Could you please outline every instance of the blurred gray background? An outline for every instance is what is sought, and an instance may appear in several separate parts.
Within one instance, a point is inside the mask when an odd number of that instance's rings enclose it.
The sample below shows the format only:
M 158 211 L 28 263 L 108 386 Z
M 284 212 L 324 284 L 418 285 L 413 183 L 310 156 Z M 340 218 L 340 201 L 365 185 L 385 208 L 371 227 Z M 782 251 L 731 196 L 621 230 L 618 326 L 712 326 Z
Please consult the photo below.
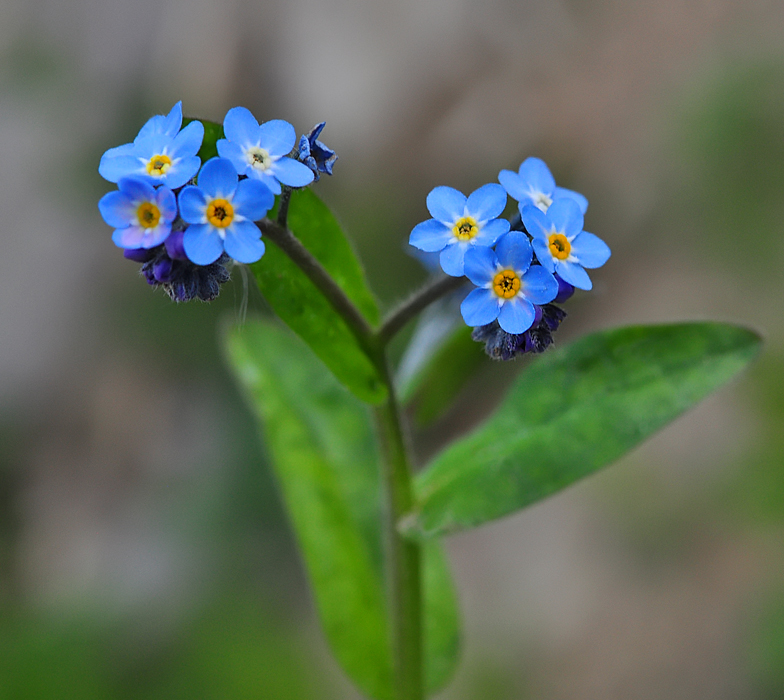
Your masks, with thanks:
M 334 178 L 322 178 L 316 190 L 336 211 L 365 262 L 371 284 L 386 308 L 424 279 L 425 273 L 404 250 L 409 231 L 427 216 L 424 197 L 434 185 L 447 184 L 469 192 L 534 154 L 546 160 L 560 183 L 590 198 L 586 227 L 609 242 L 614 257 L 593 276 L 596 291 L 572 299 L 558 343 L 596 329 L 629 323 L 711 319 L 741 322 L 765 333 L 766 350 L 754 369 L 609 470 L 519 515 L 448 540 L 465 619 L 463 665 L 442 700 L 784 698 L 784 294 L 784 4 L 770 0 L 519 1 L 201 0 L 3 0 L 0 10 L 0 602 L 0 698 L 357 698 L 324 646 L 293 543 L 254 425 L 223 365 L 218 343 L 219 324 L 240 318 L 246 293 L 252 314 L 264 304 L 237 272 L 216 303 L 177 305 L 148 287 L 112 243 L 95 203 L 111 187 L 96 174 L 103 150 L 130 141 L 147 118 L 183 99 L 185 114 L 220 121 L 229 107 L 244 104 L 260 119 L 284 118 L 301 133 L 326 119 L 322 140 L 339 153 Z M 418 437 L 422 455 L 478 416 L 468 392 L 457 409 Z M 494 373 L 507 379 L 525 363 Z

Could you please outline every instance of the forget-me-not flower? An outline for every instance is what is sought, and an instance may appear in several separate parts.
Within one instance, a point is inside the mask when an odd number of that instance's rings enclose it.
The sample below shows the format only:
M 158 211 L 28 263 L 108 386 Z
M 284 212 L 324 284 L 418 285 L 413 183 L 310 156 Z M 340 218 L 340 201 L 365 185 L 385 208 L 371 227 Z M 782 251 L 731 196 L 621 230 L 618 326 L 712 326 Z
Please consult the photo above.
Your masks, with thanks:
M 532 205 L 527 205 L 521 210 L 522 219 L 527 231 L 533 238 L 533 246 L 539 261 L 549 272 L 557 273 L 563 280 L 577 288 L 590 291 L 592 283 L 584 268 L 592 269 L 602 266 L 610 256 L 611 252 L 608 246 L 596 236 L 583 230 L 583 215 L 576 202 L 567 197 L 553 202 L 546 213 Z
M 239 174 L 262 182 L 275 194 L 281 194 L 281 184 L 293 187 L 303 187 L 314 181 L 314 175 L 309 167 L 287 156 L 292 150 L 296 142 L 296 132 L 291 124 L 283 120 L 271 120 L 260 125 L 247 108 L 235 107 L 228 111 L 224 119 L 223 125 L 226 138 L 217 141 L 217 149 L 220 156 L 229 159 Z
M 238 175 L 230 160 L 223 158 L 212 158 L 205 163 L 199 175 L 198 186 L 186 186 L 179 194 L 180 216 L 190 225 L 183 234 L 183 248 L 188 258 L 198 265 L 208 265 L 218 260 L 224 251 L 238 262 L 251 263 L 261 259 L 265 249 L 260 230 L 254 222 L 264 216 L 274 203 L 274 195 L 263 183 L 252 179 L 238 180 Z
M 317 138 L 325 126 L 326 122 L 321 122 L 314 127 L 309 134 L 305 134 L 300 137 L 298 148 L 298 159 L 313 171 L 315 177 L 315 181 L 319 181 L 320 173 L 325 173 L 331 176 L 333 165 L 338 157 L 334 150 L 330 149 Z
M 106 223 L 115 228 L 112 239 L 118 247 L 126 249 L 149 249 L 160 245 L 170 235 L 172 223 L 177 213 L 176 198 L 171 189 L 165 186 L 156 189 L 146 181 L 136 178 L 121 178 L 118 184 L 118 190 L 108 193 L 101 198 L 98 205 L 101 214 Z
M 106 180 L 117 183 L 123 177 L 140 177 L 156 185 L 161 184 L 175 190 L 185 184 L 198 172 L 201 162 L 197 154 L 201 146 L 204 134 L 204 126 L 195 120 L 182 129 L 182 103 L 178 102 L 166 116 L 157 115 L 147 121 L 132 143 L 110 149 L 103 154 L 98 171 Z
M 493 246 L 501 236 L 509 231 L 510 225 L 508 221 L 497 218 L 504 210 L 507 199 L 505 190 L 499 184 L 487 184 L 476 190 L 467 197 L 454 188 L 443 186 L 435 187 L 427 197 L 427 207 L 433 218 L 419 224 L 411 231 L 409 244 L 426 252 L 440 252 L 440 261 L 442 268 L 448 275 L 458 277 L 464 275 L 464 257 L 469 248 Z
M 512 334 L 523 334 L 537 321 L 537 310 L 535 306 L 551 302 L 557 294 L 558 285 L 552 274 L 539 265 L 532 265 L 533 251 L 528 237 L 522 232 L 512 231 L 501 238 L 495 250 L 481 246 L 470 250 L 465 254 L 465 274 L 478 288 L 470 292 L 461 305 L 461 312 L 466 323 L 470 326 L 483 326 L 496 320 L 503 331 Z
M 523 207 L 530 204 L 539 208 L 542 212 L 546 212 L 551 204 L 558 199 L 567 198 L 574 200 L 584 215 L 588 206 L 588 200 L 580 193 L 564 188 L 556 187 L 555 180 L 546 164 L 539 158 L 529 157 L 521 165 L 518 172 L 503 169 L 499 174 L 499 180 L 511 197 L 519 202 L 519 206 L 521 213 Z

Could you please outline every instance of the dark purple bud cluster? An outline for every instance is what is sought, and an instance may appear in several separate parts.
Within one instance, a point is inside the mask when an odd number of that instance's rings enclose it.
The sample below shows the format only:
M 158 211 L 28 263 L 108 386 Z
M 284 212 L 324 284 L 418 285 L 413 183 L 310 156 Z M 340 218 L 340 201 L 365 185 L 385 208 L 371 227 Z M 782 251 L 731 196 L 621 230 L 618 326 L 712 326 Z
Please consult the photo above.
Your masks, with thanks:
M 536 319 L 531 328 L 521 334 L 511 334 L 501 329 L 497 320 L 487 325 L 476 327 L 472 333 L 472 340 L 485 343 L 485 351 L 491 359 L 502 360 L 509 360 L 526 353 L 537 354 L 545 351 L 553 342 L 552 334 L 558 327 L 567 314 L 564 310 L 553 304 L 546 304 L 542 306 L 536 306 Z

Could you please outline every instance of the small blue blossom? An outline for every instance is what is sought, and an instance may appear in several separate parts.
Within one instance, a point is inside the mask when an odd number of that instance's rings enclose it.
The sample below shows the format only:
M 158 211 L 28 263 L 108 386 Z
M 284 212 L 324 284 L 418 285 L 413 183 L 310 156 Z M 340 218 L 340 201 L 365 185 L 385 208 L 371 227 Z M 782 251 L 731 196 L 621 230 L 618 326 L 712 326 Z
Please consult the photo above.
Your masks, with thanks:
M 251 263 L 261 259 L 265 249 L 260 230 L 254 222 L 264 216 L 274 203 L 274 195 L 261 181 L 247 179 L 238 182 L 238 175 L 230 160 L 223 158 L 212 158 L 205 163 L 199 175 L 198 186 L 188 186 L 179 193 L 180 216 L 190 225 L 183 234 L 182 246 L 187 257 L 198 265 L 207 265 L 217 261 L 224 252 L 239 262 Z
M 440 186 L 433 189 L 427 197 L 427 207 L 433 218 L 419 224 L 411 231 L 409 244 L 426 252 L 440 252 L 440 261 L 442 268 L 448 275 L 458 277 L 464 275 L 464 257 L 467 251 L 474 247 L 491 247 L 503 235 L 509 231 L 509 222 L 498 218 L 506 206 L 507 197 L 503 188 L 496 184 L 487 184 L 476 190 L 467 198 L 459 191 L 450 187 Z
M 118 247 L 126 249 L 149 249 L 160 245 L 170 234 L 172 225 L 177 213 L 176 199 L 173 191 L 164 185 L 156 189 L 146 181 L 135 178 L 121 178 L 118 184 L 118 190 L 108 193 L 102 197 L 98 204 L 100 212 L 105 222 L 115 228 L 112 239 Z
M 217 149 L 220 156 L 229 160 L 239 174 L 262 182 L 275 194 L 281 194 L 281 184 L 296 188 L 303 187 L 314 181 L 314 175 L 309 167 L 287 156 L 295 146 L 296 133 L 292 125 L 282 120 L 272 120 L 259 125 L 249 110 L 243 107 L 236 107 L 229 110 L 224 119 L 223 125 L 226 138 L 217 141 Z
M 321 122 L 314 127 L 309 134 L 305 134 L 300 137 L 298 148 L 298 159 L 313 171 L 315 177 L 315 181 L 319 181 L 319 173 L 325 173 L 331 176 L 334 162 L 339 158 L 334 151 L 317 139 L 327 122 Z
M 556 187 L 555 180 L 546 164 L 539 158 L 529 157 L 521 165 L 517 173 L 507 170 L 502 170 L 499 174 L 499 180 L 511 197 L 519 202 L 520 212 L 525 205 L 534 205 L 543 212 L 547 212 L 550 205 L 555 201 L 562 198 L 568 198 L 574 200 L 584 215 L 588 206 L 588 200 L 580 193 L 560 187 Z
M 157 115 L 148 120 L 132 143 L 110 149 L 103 154 L 99 167 L 99 173 L 107 180 L 115 183 L 126 177 L 142 178 L 156 185 L 162 184 L 174 189 L 183 186 L 198 172 L 201 162 L 197 154 L 201 146 L 204 134 L 204 126 L 195 120 L 182 129 L 182 105 L 179 101 L 167 116 Z
M 545 214 L 535 206 L 527 205 L 521 209 L 523 223 L 533 239 L 533 246 L 539 261 L 549 272 L 555 273 L 567 283 L 580 289 L 587 290 L 592 289 L 592 283 L 584 268 L 592 269 L 602 266 L 610 256 L 611 252 L 608 246 L 596 236 L 583 230 L 583 215 L 576 202 L 567 197 L 554 202 Z
M 533 254 L 532 246 L 527 236 L 520 232 L 510 232 L 499 241 L 495 251 L 485 247 L 475 247 L 465 254 L 465 274 L 478 288 L 470 292 L 461 305 L 461 312 L 466 323 L 470 326 L 484 326 L 496 320 L 503 331 L 510 334 L 523 334 L 541 317 L 536 306 L 552 302 L 558 291 L 558 284 L 554 277 L 540 265 L 531 265 Z

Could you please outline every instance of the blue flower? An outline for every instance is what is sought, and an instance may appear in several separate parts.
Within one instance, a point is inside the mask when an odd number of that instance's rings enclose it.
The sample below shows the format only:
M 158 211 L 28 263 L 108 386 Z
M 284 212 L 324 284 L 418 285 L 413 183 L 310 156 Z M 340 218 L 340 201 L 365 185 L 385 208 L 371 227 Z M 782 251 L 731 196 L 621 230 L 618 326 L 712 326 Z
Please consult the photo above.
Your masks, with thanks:
M 274 203 L 274 196 L 264 184 L 255 180 L 247 179 L 238 182 L 238 175 L 230 160 L 223 158 L 212 158 L 205 163 L 199 175 L 198 186 L 188 186 L 179 193 L 180 214 L 183 220 L 191 225 L 183 233 L 183 248 L 188 258 L 198 265 L 208 265 L 218 260 L 224 251 L 238 262 L 251 263 L 261 259 L 265 249 L 260 230 L 254 221 L 262 218 Z
M 146 181 L 135 178 L 121 178 L 118 184 L 119 189 L 103 196 L 98 204 L 100 212 L 105 222 L 116 228 L 111 239 L 118 247 L 128 249 L 148 249 L 158 246 L 169 236 L 177 211 L 176 199 L 173 191 L 164 185 L 156 189 Z
M 555 273 L 566 282 L 580 289 L 589 290 L 593 287 L 585 268 L 593 269 L 602 266 L 610 256 L 611 252 L 608 246 L 596 236 L 583 230 L 583 216 L 577 204 L 572 199 L 564 198 L 554 202 L 545 214 L 533 205 L 527 205 L 521 209 L 522 219 L 527 231 L 533 238 L 533 246 L 539 261 L 549 272 Z
M 504 189 L 498 184 L 487 184 L 474 191 L 468 198 L 456 189 L 443 186 L 434 188 L 427 197 L 427 207 L 433 218 L 419 224 L 411 231 L 409 244 L 426 252 L 441 251 L 440 260 L 442 268 L 448 275 L 458 277 L 464 275 L 464 258 L 466 251 L 475 246 L 484 247 L 492 246 L 501 236 L 509 231 L 510 226 L 508 221 L 496 218 L 504 211 L 507 199 Z
M 106 180 L 117 183 L 123 177 L 140 177 L 156 185 L 163 184 L 174 190 L 185 184 L 198 172 L 201 162 L 197 154 L 201 146 L 204 134 L 204 126 L 195 120 L 181 130 L 182 118 L 182 103 L 178 102 L 167 116 L 157 115 L 147 121 L 133 142 L 106 151 L 101 158 L 99 172 Z
M 496 320 L 503 331 L 512 334 L 523 334 L 537 321 L 536 305 L 551 303 L 558 291 L 558 284 L 553 276 L 540 265 L 532 265 L 533 251 L 528 238 L 524 233 L 514 231 L 505 235 L 499 242 L 495 251 L 485 247 L 478 247 L 468 251 L 465 256 L 465 274 L 478 288 L 470 292 L 461 305 L 461 312 L 466 323 L 470 326 L 483 326 Z
M 315 177 L 315 181 L 319 181 L 319 172 L 332 175 L 333 164 L 338 158 L 335 152 L 324 145 L 321 141 L 317 140 L 326 123 L 327 122 L 321 122 L 314 127 L 309 134 L 301 135 L 298 146 L 298 159 L 313 171 Z
M 249 110 L 243 107 L 235 107 L 228 111 L 223 122 L 224 132 L 227 138 L 218 140 L 217 147 L 219 155 L 230 160 L 239 174 L 262 182 L 275 194 L 281 194 L 281 184 L 293 187 L 303 187 L 314 181 L 314 175 L 309 167 L 291 158 L 286 157 L 292 150 L 296 141 L 296 133 L 292 125 L 282 120 L 272 120 L 259 125 Z
M 517 173 L 507 170 L 502 170 L 499 174 L 499 180 L 511 197 L 519 202 L 520 212 L 525 205 L 534 205 L 543 212 L 547 212 L 550 205 L 558 199 L 567 198 L 574 200 L 578 205 L 583 214 L 587 211 L 588 201 L 582 194 L 560 187 L 556 187 L 554 179 L 546 164 L 539 158 L 529 157 L 521 165 Z

